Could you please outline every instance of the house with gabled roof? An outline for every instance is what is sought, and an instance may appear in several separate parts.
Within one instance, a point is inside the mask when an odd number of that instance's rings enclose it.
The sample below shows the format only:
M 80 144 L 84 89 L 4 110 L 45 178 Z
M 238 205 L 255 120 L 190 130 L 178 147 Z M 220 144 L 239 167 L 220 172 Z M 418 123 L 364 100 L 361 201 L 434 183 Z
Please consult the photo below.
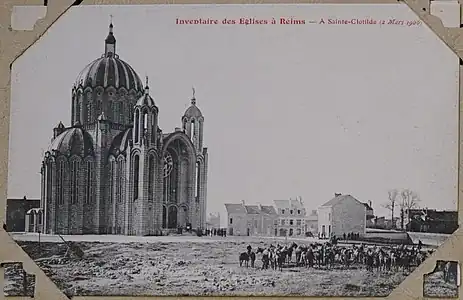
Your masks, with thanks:
M 296 237 L 305 236 L 307 232 L 317 231 L 313 229 L 313 222 L 318 217 L 312 215 L 308 217 L 303 203 L 301 198 L 298 199 L 274 200 L 275 206 L 279 217 L 277 226 L 278 236 L 290 236 Z
M 318 208 L 318 228 L 320 238 L 329 238 L 333 236 L 340 238 L 345 234 L 353 233 L 362 236 L 366 233 L 366 222 L 367 210 L 366 205 L 350 195 L 344 195 L 339 193 L 335 193 L 335 197 L 330 200 Z
M 276 222 L 278 216 L 274 207 L 272 206 L 263 205 L 257 204 L 247 205 L 243 200 L 240 204 L 234 203 L 224 204 L 227 212 L 227 231 L 228 235 L 247 236 L 270 236 L 275 234 Z

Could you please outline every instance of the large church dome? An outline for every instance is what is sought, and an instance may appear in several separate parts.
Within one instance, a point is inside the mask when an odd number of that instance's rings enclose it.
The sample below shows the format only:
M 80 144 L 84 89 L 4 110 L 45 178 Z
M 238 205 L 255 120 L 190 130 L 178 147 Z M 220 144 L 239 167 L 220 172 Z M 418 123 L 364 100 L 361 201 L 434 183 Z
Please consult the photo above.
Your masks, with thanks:
M 100 58 L 96 59 L 86 66 L 79 74 L 75 83 L 75 88 L 81 87 L 85 88 L 90 87 L 92 88 L 101 87 L 105 89 L 111 86 L 117 89 L 123 87 L 128 91 L 132 90 L 139 91 L 143 91 L 143 84 L 140 78 L 131 66 L 120 58 L 116 53 L 116 40 L 113 33 L 113 25 L 111 21 L 109 28 L 109 32 L 107 37 L 105 40 L 105 53 Z
M 133 121 L 133 108 L 137 101 L 144 93 L 144 87 L 142 81 L 133 68 L 116 54 L 116 40 L 113 33 L 113 25 L 111 21 L 109 28 L 109 32 L 105 40 L 105 49 L 104 54 L 87 65 L 78 75 L 72 90 L 72 116 L 71 120 L 72 124 L 78 122 L 84 126 L 96 123 L 99 116 L 103 114 L 108 121 L 123 126 L 129 126 Z
M 124 87 L 128 91 L 133 90 L 138 91 L 142 91 L 144 87 L 140 78 L 134 70 L 129 64 L 118 57 L 117 55 L 109 56 L 105 55 L 93 61 L 84 68 L 79 74 L 76 80 L 75 85 L 76 88 L 81 87 L 85 88 L 89 87 L 93 88 L 100 87 L 106 88 L 111 86 L 117 89 Z

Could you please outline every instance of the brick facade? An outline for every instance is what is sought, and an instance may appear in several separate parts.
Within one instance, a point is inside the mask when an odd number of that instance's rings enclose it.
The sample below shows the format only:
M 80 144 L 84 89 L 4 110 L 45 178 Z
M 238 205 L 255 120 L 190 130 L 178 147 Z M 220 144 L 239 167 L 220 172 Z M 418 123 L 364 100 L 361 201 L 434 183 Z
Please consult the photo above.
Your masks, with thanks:
M 203 133 L 204 119 L 193 96 L 191 104 L 181 119 L 183 127 L 165 135 L 158 127 L 158 109 L 150 95 L 147 84 L 143 87 L 139 78 L 129 66 L 115 55 L 115 39 L 113 47 L 105 47 L 113 50 L 94 62 L 81 72 L 72 91 L 72 126 L 67 128 L 61 123 L 54 128 L 51 146 L 45 154 L 41 169 L 42 179 L 41 206 L 44 210 L 44 232 L 52 234 L 100 234 L 155 235 L 166 229 L 175 229 L 191 224 L 192 228 L 206 228 L 207 168 L 208 155 L 207 148 L 203 147 Z

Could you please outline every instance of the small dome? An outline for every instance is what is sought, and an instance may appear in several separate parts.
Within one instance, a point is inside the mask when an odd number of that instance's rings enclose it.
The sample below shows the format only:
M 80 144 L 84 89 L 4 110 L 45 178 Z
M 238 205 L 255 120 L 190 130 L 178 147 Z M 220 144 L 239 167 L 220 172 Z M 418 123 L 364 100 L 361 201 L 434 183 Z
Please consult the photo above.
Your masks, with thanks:
M 145 93 L 139 98 L 136 104 L 136 106 L 146 106 L 151 107 L 155 106 L 155 104 L 154 100 L 149 94 L 149 88 L 147 84 L 145 88 Z
M 62 154 L 68 155 L 75 154 L 82 156 L 85 156 L 93 153 L 93 142 L 92 138 L 89 133 L 80 128 L 75 127 L 67 129 L 54 139 L 48 150 L 51 152 L 56 151 Z
M 199 108 L 196 105 L 195 90 L 193 87 L 193 95 L 191 99 L 191 104 L 189 108 L 185 111 L 184 117 L 191 118 L 201 118 L 203 117 L 201 112 Z
M 116 155 L 121 152 L 125 151 L 129 145 L 129 144 L 132 139 L 132 128 L 130 128 L 123 132 L 122 132 L 115 137 L 111 146 L 109 153 Z
M 198 118 L 202 117 L 202 114 L 199 108 L 195 105 L 191 105 L 185 112 L 184 116 L 192 118 L 190 117 Z
M 74 87 L 77 88 L 80 86 L 85 89 L 87 87 L 94 88 L 100 86 L 104 88 L 111 86 L 117 89 L 123 87 L 128 90 L 143 91 L 143 84 L 140 78 L 129 64 L 115 56 L 109 57 L 102 57 L 95 60 L 90 63 L 80 72 L 75 82 Z

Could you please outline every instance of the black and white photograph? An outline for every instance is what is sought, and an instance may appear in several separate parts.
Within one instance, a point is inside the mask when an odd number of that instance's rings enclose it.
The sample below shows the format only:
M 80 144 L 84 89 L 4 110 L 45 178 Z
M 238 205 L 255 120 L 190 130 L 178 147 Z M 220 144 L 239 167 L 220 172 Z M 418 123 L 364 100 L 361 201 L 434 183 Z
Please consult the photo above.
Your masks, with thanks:
M 424 275 L 423 287 L 424 295 L 425 297 L 434 298 L 458 298 L 458 289 L 460 285 L 460 280 L 461 276 L 459 263 L 456 261 L 446 261 L 438 260 L 436 263 L 436 267 L 432 273 Z
M 59 18 L 35 44 L 12 64 L 8 192 L 5 229 L 66 296 L 138 295 L 163 296 L 318 296 L 384 297 L 390 294 L 457 229 L 459 59 L 406 4 L 382 4 L 174 5 L 74 6 Z M 31 283 L 12 271 L 6 273 L 4 292 L 30 288 Z M 425 290 L 438 292 L 436 283 Z

